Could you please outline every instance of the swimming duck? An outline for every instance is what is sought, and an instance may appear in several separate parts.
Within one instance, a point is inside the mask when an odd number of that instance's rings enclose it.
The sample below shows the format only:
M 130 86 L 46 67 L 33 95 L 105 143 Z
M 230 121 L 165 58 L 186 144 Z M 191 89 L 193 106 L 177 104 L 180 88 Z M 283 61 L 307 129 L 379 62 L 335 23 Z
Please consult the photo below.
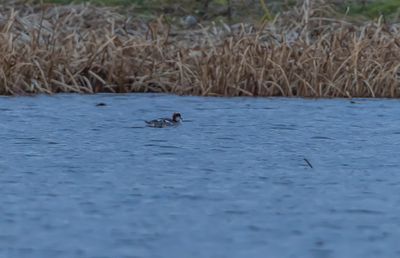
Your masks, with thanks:
M 147 121 L 145 121 L 149 127 L 163 128 L 165 127 L 178 126 L 183 119 L 182 118 L 180 113 L 173 113 L 172 118 L 173 119 L 167 118 L 161 118 L 153 120 Z

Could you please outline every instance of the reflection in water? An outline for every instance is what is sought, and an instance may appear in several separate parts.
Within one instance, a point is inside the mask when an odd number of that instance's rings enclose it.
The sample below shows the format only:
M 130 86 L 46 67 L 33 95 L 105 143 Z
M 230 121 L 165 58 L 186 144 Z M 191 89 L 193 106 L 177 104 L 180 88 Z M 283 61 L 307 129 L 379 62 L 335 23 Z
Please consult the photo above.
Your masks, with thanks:
M 326 100 L 180 97 L 165 95 L 114 95 L 100 94 L 91 96 L 67 95 L 9 98 L 0 98 L 0 194 L 2 201 L 0 216 L 0 257 L 164 257 L 166 252 L 172 257 L 265 257 L 265 253 L 275 257 L 399 257 L 400 249 L 397 244 L 399 237 L 399 190 L 400 182 L 398 153 L 400 140 L 398 114 L 400 102 L 387 100 L 356 100 L 357 104 L 351 104 L 346 100 Z M 146 128 L 143 120 L 149 117 L 165 117 L 176 111 L 182 112 L 186 119 L 181 126 L 174 128 Z

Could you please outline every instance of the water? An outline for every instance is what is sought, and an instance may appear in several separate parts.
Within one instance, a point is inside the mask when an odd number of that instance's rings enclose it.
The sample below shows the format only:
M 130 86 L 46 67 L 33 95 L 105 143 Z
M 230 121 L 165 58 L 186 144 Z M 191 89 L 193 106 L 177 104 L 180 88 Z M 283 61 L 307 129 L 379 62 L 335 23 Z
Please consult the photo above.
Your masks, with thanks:
M 75 257 L 143 257 L 147 258 L 160 257 L 232 258 L 239 257 L 353 257 L 400 257 L 400 169 L 400 124 L 399 120 L 400 102 L 395 100 L 357 100 L 355 105 L 346 100 L 263 99 L 247 98 L 211 98 L 144 95 L 70 95 L 0 98 L 0 257 Z M 144 127 L 143 120 L 171 115 L 175 110 L 181 112 L 186 122 L 178 128 L 157 129 Z M 95 107 L 98 102 L 108 103 L 106 107 Z M 309 167 L 304 159 L 308 159 L 314 168 Z

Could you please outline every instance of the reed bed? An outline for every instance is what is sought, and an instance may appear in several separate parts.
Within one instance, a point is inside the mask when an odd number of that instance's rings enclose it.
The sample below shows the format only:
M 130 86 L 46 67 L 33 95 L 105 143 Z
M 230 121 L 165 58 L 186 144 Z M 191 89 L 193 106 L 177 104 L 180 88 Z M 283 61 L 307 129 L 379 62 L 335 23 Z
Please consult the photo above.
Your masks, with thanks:
M 314 97 L 387 97 L 396 98 L 400 96 L 400 26 L 396 24 L 386 24 L 381 20 L 365 23 L 356 23 L 334 17 L 329 7 L 320 2 L 311 2 L 306 0 L 303 4 L 265 24 L 257 26 L 246 24 L 214 24 L 189 30 L 184 30 L 170 24 L 162 16 L 151 22 L 143 22 L 127 14 L 123 15 L 115 9 L 83 5 L 69 6 L 33 6 L 21 5 L 12 7 L 0 6 L 0 95 L 16 95 L 42 93 L 49 94 L 63 92 L 86 93 L 109 92 L 117 93 L 138 92 L 162 92 L 186 95 L 217 96 L 291 96 Z

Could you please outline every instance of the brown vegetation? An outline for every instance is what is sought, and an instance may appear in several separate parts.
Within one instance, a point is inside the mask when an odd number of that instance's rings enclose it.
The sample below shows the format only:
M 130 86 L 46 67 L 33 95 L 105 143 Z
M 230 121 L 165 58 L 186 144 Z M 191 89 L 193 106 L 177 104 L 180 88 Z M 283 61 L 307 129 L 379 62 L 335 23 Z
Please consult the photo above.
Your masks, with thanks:
M 289 96 L 320 97 L 400 97 L 400 26 L 385 24 L 381 21 L 358 25 L 341 19 L 328 18 L 329 7 L 312 6 L 306 0 L 304 5 L 283 14 L 264 26 L 238 25 L 229 26 L 224 24 L 201 27 L 195 30 L 180 30 L 171 25 L 162 17 L 153 22 L 145 23 L 120 14 L 112 9 L 89 6 L 19 6 L 16 10 L 0 6 L 0 94 L 14 95 L 40 93 L 74 92 L 83 93 L 110 92 L 167 92 L 181 94 L 216 96 Z

